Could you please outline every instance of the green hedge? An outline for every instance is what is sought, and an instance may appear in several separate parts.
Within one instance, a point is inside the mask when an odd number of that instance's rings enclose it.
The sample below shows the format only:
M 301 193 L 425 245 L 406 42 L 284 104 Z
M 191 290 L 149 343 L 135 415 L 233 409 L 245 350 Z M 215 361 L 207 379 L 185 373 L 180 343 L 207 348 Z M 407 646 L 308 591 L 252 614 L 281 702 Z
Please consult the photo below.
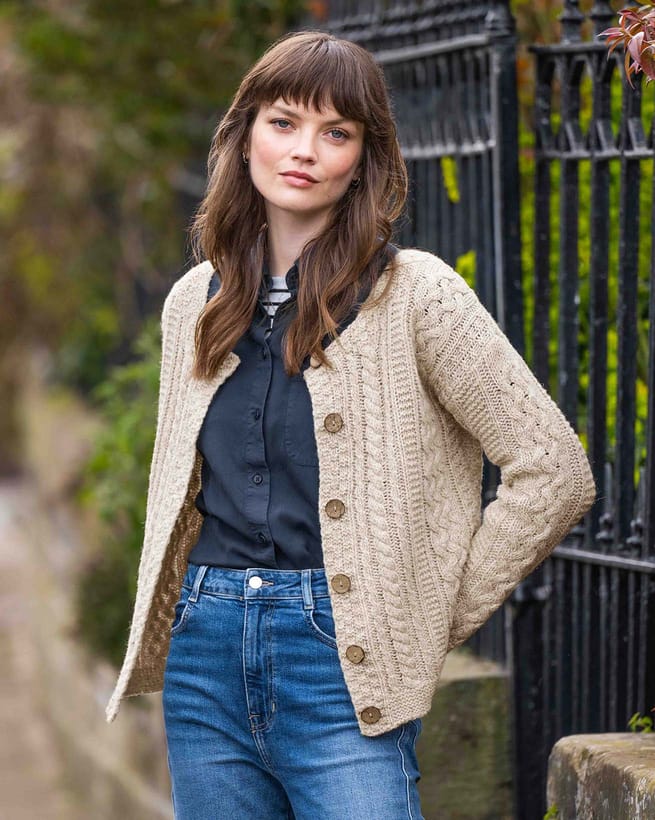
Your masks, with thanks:
M 124 650 L 135 591 L 138 564 L 144 531 L 148 475 L 154 442 L 161 348 L 159 317 L 151 317 L 133 346 L 134 362 L 112 369 L 107 379 L 94 390 L 93 396 L 105 421 L 104 431 L 98 436 L 92 455 L 87 464 L 78 498 L 79 503 L 92 506 L 101 518 L 103 538 L 96 552 L 81 568 L 77 586 L 76 615 L 77 632 L 93 651 L 118 664 Z

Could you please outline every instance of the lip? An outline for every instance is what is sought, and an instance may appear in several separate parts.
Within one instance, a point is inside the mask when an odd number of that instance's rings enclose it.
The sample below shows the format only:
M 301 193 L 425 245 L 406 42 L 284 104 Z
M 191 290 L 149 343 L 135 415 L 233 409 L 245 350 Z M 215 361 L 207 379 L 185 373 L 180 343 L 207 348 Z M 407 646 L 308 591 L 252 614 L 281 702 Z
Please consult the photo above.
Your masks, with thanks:
M 293 171 L 288 172 L 282 172 L 281 176 L 282 175 L 286 177 L 291 177 L 296 179 L 303 180 L 314 183 L 319 181 L 305 173 Z

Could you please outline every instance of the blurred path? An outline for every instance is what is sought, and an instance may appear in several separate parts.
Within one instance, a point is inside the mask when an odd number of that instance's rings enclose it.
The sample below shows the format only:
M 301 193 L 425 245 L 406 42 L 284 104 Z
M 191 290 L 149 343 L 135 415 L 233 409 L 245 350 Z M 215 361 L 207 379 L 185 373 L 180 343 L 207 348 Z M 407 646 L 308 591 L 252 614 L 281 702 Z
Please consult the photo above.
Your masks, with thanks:
M 0 480 L 0 820 L 76 820 L 79 816 L 65 790 L 57 752 L 46 723 L 38 710 L 38 698 L 36 646 L 32 638 L 30 607 L 31 578 L 30 565 L 32 554 L 26 538 L 21 538 L 22 523 L 28 521 L 31 507 L 29 486 L 17 480 Z

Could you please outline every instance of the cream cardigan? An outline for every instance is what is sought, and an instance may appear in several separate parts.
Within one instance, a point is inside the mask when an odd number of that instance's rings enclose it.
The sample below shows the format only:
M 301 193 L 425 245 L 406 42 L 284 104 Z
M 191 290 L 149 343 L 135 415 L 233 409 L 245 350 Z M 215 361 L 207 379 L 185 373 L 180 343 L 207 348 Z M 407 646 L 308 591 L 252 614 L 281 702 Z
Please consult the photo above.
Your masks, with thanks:
M 362 735 L 376 736 L 429 711 L 447 652 L 475 632 L 584 515 L 595 499 L 595 485 L 587 456 L 573 428 L 463 278 L 441 258 L 422 250 L 402 249 L 374 286 L 363 310 L 326 351 L 335 369 L 314 364 L 303 372 L 311 398 L 319 463 L 319 512 L 323 553 L 335 624 L 339 659 Z M 193 503 L 200 484 L 201 455 L 194 444 L 212 396 L 241 362 L 232 351 L 209 383 L 191 378 L 195 322 L 205 304 L 212 265 L 205 261 L 188 271 L 172 287 L 162 310 L 162 355 L 157 427 L 149 481 L 144 538 L 134 610 L 125 659 L 106 711 L 108 721 L 114 720 L 122 697 L 161 690 L 173 616 L 189 554 L 203 519 Z M 481 511 L 482 450 L 502 471 L 496 498 Z M 388 296 L 373 310 L 368 304 L 381 290 L 396 265 Z M 338 413 L 344 422 L 337 432 L 325 428 L 326 415 Z M 364 649 L 364 659 L 353 663 L 345 653 L 352 644 Z

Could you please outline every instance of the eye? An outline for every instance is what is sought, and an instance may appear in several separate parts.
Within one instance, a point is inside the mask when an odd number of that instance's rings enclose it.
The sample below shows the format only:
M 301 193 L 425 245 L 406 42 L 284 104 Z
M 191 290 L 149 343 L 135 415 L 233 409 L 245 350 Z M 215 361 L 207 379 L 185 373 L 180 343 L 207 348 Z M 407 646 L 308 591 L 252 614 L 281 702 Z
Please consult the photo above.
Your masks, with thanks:
M 329 133 L 333 135 L 337 134 L 339 136 L 336 137 L 339 141 L 343 141 L 348 138 L 348 134 L 342 130 L 337 128 L 333 129 L 331 129 Z
M 283 119 L 275 119 L 271 121 L 271 123 L 277 125 L 282 129 L 280 130 L 289 130 L 283 126 L 282 124 L 290 125 L 290 121 Z

